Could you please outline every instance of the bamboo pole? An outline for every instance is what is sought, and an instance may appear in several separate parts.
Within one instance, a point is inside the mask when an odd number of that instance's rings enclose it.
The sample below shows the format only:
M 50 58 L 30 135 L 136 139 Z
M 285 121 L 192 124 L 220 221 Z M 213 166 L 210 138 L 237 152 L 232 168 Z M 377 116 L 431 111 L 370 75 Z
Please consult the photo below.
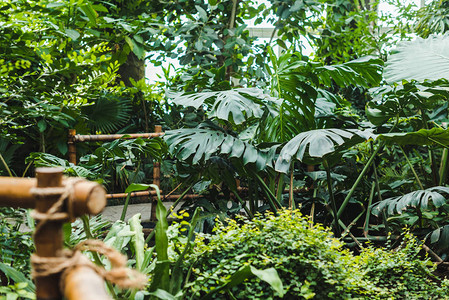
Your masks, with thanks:
M 125 134 L 121 134 L 99 135 L 75 135 L 74 138 L 74 142 L 78 142 L 99 141 L 109 141 L 118 139 L 122 138 L 126 139 L 145 138 L 149 138 L 162 136 L 165 134 L 162 132 L 156 132 L 154 133 L 143 133 Z M 155 125 L 158 126 L 160 125 Z
M 147 191 L 133 192 L 131 193 L 131 197 L 143 197 L 145 196 L 156 197 L 157 192 L 153 190 L 151 191 Z M 122 199 L 127 197 L 128 193 L 117 193 L 115 194 L 107 194 L 106 197 L 108 199 Z M 177 199 L 180 195 L 172 194 L 168 195 L 161 195 L 161 198 L 165 200 Z M 184 196 L 184 198 L 191 199 L 195 199 L 201 197 L 201 195 L 197 194 L 189 194 Z
M 64 222 L 61 220 L 50 220 L 43 224 L 39 231 L 36 231 L 34 237 L 36 253 L 39 257 L 59 257 L 62 255 L 63 245 L 63 241 L 62 226 Z M 62 295 L 59 286 L 59 284 L 61 273 L 44 276 L 35 277 L 36 285 L 36 298 L 39 300 L 52 300 L 61 299 Z M 62 169 L 58 168 L 36 168 L 37 187 L 40 188 L 62 187 L 62 181 L 63 175 Z M 52 196 L 38 197 L 36 200 L 36 211 L 45 214 L 58 199 L 59 195 L 54 195 Z
M 157 161 L 153 163 L 153 184 L 155 184 L 160 190 L 160 182 L 161 184 L 160 177 L 160 162 Z M 157 199 L 154 198 L 152 202 L 150 218 L 152 221 L 156 220 L 156 213 Z M 160 134 L 162 131 L 162 126 L 160 125 L 155 125 L 155 133 Z
M 105 290 L 103 278 L 99 275 L 90 267 L 81 264 L 68 271 L 67 273 L 63 278 L 64 295 L 66 299 L 71 300 L 112 300 L 112 299 Z M 88 264 L 89 260 L 84 257 L 83 258 Z
M 17 208 L 36 208 L 37 203 L 35 196 L 31 193 L 31 189 L 38 187 L 38 179 L 34 178 L 22 178 L 0 177 L 0 206 L 5 206 Z M 106 194 L 102 186 L 97 183 L 84 180 L 79 180 L 74 185 L 74 190 L 72 200 L 73 213 L 77 216 L 80 216 L 86 214 L 94 215 L 100 213 L 106 204 Z M 71 179 L 62 179 L 62 183 L 69 184 Z M 36 170 L 41 170 L 45 168 L 39 168 Z
M 76 140 L 75 142 L 76 130 L 74 129 L 69 129 L 68 146 L 68 148 L 69 162 L 74 164 L 75 166 L 77 161 L 76 146 Z

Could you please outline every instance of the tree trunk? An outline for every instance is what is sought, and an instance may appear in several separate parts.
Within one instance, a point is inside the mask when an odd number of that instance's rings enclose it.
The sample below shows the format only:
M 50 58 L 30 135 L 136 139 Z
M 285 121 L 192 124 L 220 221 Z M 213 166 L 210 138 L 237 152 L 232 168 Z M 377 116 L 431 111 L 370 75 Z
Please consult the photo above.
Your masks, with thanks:
M 136 82 L 144 78 L 145 78 L 145 65 L 144 60 L 139 59 L 133 52 L 130 52 L 125 63 L 121 65 L 118 72 L 121 78 L 120 79 L 124 82 L 125 86 L 130 87 L 132 86 L 130 79 L 131 78 Z

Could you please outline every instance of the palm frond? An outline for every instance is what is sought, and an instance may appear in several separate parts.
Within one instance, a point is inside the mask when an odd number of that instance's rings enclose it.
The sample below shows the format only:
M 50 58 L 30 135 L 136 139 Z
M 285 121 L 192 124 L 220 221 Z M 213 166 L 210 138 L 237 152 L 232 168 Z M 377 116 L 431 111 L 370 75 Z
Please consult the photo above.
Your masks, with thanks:
M 114 98 L 106 96 L 102 96 L 91 105 L 85 106 L 82 108 L 82 112 L 87 115 L 88 119 L 87 125 L 92 129 L 104 133 L 113 133 L 122 126 L 126 124 L 130 117 L 131 108 L 129 100 Z

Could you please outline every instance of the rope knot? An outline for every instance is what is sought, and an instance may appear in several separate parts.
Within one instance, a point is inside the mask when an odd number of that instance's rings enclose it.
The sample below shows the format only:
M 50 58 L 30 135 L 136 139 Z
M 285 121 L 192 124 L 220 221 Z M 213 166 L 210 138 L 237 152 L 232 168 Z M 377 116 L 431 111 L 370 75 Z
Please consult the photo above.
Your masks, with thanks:
M 55 274 L 62 274 L 62 280 L 74 268 L 81 265 L 86 266 L 91 268 L 105 280 L 117 285 L 122 288 L 135 288 L 140 289 L 144 288 L 148 281 L 145 275 L 137 271 L 126 266 L 127 258 L 116 250 L 103 242 L 98 240 L 87 240 L 78 244 L 74 249 L 64 251 L 60 257 L 41 257 L 33 254 L 31 258 L 31 263 L 33 271 L 32 274 L 33 278 L 44 277 Z M 96 265 L 82 255 L 81 251 L 91 251 L 105 256 L 111 262 L 111 269 L 107 271 L 104 267 Z

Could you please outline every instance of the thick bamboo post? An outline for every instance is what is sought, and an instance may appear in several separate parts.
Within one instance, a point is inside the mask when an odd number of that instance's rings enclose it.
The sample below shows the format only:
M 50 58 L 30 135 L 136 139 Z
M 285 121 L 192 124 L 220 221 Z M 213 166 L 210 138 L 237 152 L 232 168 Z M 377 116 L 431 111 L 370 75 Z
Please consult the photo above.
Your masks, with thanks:
M 154 162 L 153 165 L 153 184 L 155 184 L 160 190 L 160 181 L 160 162 Z M 156 209 L 157 199 L 153 198 L 151 209 L 151 213 L 150 220 L 155 221 L 156 219 Z M 155 125 L 155 133 L 160 134 L 162 131 L 162 126 L 160 125 Z
M 64 277 L 64 291 L 64 295 L 66 299 L 71 300 L 113 300 L 106 291 L 103 278 L 96 273 L 93 269 L 87 266 L 82 265 L 78 265 L 69 271 Z M 87 263 L 89 262 L 87 258 L 83 258 Z
M 49 220 L 36 232 L 34 238 L 36 250 L 36 254 L 41 257 L 57 257 L 61 256 L 63 248 L 63 238 L 62 229 L 63 221 L 59 220 Z M 63 298 L 59 288 L 60 274 L 51 274 L 53 275 L 38 277 L 36 279 L 36 298 L 39 300 L 58 300 Z M 39 188 L 62 187 L 63 170 L 59 168 L 36 168 L 37 186 Z M 36 211 L 40 213 L 46 213 L 54 203 L 58 200 L 59 196 L 55 194 L 55 196 L 38 197 L 36 201 Z
M 68 144 L 68 148 L 69 162 L 75 164 L 75 166 L 77 161 L 76 146 L 76 140 L 75 138 L 76 134 L 76 130 L 74 129 L 69 129 Z

